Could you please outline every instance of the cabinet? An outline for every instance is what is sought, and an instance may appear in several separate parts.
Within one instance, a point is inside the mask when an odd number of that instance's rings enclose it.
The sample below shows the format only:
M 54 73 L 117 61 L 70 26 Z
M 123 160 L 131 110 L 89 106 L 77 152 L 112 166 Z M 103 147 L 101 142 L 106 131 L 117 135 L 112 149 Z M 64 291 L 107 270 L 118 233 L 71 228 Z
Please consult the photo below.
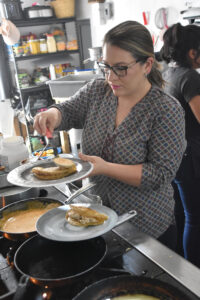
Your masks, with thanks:
M 46 91 L 46 93 L 49 93 L 49 97 L 52 98 L 49 90 L 49 86 L 44 83 L 22 87 L 20 84 L 19 76 L 21 68 L 26 68 L 29 72 L 29 66 L 31 63 L 35 66 L 40 67 L 45 65 L 46 68 L 48 68 L 50 64 L 55 64 L 64 63 L 69 61 L 74 62 L 74 66 L 79 68 L 83 68 L 82 63 L 82 53 L 80 47 L 79 36 L 77 32 L 77 22 L 75 16 L 70 18 L 65 18 L 61 19 L 53 18 L 46 18 L 23 20 L 18 20 L 14 21 L 15 25 L 20 29 L 21 35 L 28 30 L 34 33 L 34 30 L 38 30 L 42 33 L 44 33 L 43 29 L 47 30 L 53 26 L 59 26 L 63 29 L 66 34 L 67 41 L 69 36 L 73 34 L 78 46 L 76 50 L 64 50 L 51 53 L 46 53 L 19 55 L 16 56 L 13 46 L 9 48 L 9 64 L 11 73 L 12 81 L 13 91 L 18 93 L 21 105 L 24 112 L 25 118 L 25 124 L 28 138 L 33 133 L 32 131 L 31 120 L 27 118 L 26 107 L 28 98 L 41 92 Z M 50 102 L 54 102 L 50 98 Z

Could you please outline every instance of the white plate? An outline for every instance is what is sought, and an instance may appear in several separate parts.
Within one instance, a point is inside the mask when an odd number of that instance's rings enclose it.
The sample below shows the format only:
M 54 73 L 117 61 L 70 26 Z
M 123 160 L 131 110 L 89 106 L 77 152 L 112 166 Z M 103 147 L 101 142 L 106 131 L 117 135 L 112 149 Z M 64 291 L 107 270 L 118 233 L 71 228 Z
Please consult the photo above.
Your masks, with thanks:
M 68 176 L 55 180 L 41 180 L 36 177 L 31 171 L 33 167 L 41 166 L 44 167 L 51 167 L 55 166 L 55 164 L 52 159 L 43 160 L 39 160 L 36 162 L 31 162 L 18 167 L 8 173 L 7 180 L 11 183 L 18 186 L 27 187 L 42 187 L 53 186 L 60 183 L 70 183 L 81 179 L 86 176 L 92 171 L 93 167 L 93 166 L 90 162 L 86 162 L 79 159 L 70 157 L 69 159 L 70 159 L 75 163 L 77 168 L 77 172 Z
M 65 205 L 51 210 L 41 216 L 36 223 L 36 227 L 37 231 L 41 236 L 51 240 L 58 241 L 76 241 L 87 240 L 101 235 L 107 232 L 113 228 L 116 224 L 118 220 L 118 215 L 111 209 L 105 206 L 95 204 L 81 203 L 77 203 L 72 205 L 80 206 L 89 207 L 96 210 L 100 213 L 106 214 L 109 218 L 101 225 L 84 227 L 74 226 L 68 223 L 65 216 L 70 207 L 69 205 Z

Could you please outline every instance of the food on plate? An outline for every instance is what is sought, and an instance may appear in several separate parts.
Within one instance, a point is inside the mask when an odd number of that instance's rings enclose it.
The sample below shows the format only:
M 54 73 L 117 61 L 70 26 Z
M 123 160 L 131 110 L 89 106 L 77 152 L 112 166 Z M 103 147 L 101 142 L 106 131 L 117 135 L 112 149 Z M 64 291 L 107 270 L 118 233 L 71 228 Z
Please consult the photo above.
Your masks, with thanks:
M 159 300 L 159 298 L 147 295 L 141 294 L 134 294 L 136 295 L 132 295 L 118 296 L 111 299 L 113 300 Z
M 82 206 L 78 206 L 70 205 L 70 209 L 66 214 L 66 218 L 68 222 L 72 225 L 77 226 L 83 226 L 88 227 L 86 226 L 100 225 L 104 223 L 108 218 L 108 216 L 104 214 L 100 213 L 93 209 L 86 207 Z
M 0 230 L 9 233 L 23 233 L 36 231 L 36 223 L 39 217 L 46 212 L 61 205 L 60 203 L 51 203 L 47 204 L 41 203 L 36 201 L 35 204 L 33 200 L 33 202 L 31 202 L 27 205 L 27 209 L 20 209 L 15 211 L 9 212 L 4 211 L 3 216 L 0 220 Z
M 53 159 L 54 163 L 61 168 L 71 168 L 75 166 L 76 166 L 74 162 L 72 160 L 65 158 L 59 157 L 57 157 Z
M 67 159 L 67 161 L 71 161 L 65 164 L 65 167 L 62 166 L 62 167 L 57 166 L 53 167 L 36 167 L 32 168 L 32 173 L 38 178 L 42 180 L 53 180 L 60 179 L 76 172 L 77 171 L 76 166 L 74 162 Z
M 49 149 L 45 150 L 42 154 L 42 151 L 36 151 L 34 152 L 34 156 L 40 156 L 41 153 L 41 157 L 43 157 L 50 156 L 54 154 L 54 150 L 52 149 Z

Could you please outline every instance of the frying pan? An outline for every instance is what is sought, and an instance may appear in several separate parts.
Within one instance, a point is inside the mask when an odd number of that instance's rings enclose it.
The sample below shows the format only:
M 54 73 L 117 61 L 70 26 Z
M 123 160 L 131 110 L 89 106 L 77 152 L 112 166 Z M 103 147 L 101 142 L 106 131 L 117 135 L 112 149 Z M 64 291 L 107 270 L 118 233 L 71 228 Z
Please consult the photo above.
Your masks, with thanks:
M 166 283 L 159 280 L 145 277 L 140 277 L 128 275 L 122 275 L 118 276 L 107 278 L 90 285 L 91 286 L 87 287 L 76 296 L 73 300 L 98 300 L 113 299 L 114 297 L 130 295 L 138 294 L 142 294 L 147 295 L 163 300 L 193 300 L 188 296 L 187 296 L 178 289 Z
M 63 205 L 63 202 L 55 199 L 39 197 L 40 198 L 32 198 L 24 200 L 19 201 L 8 205 L 3 208 L 0 209 L 0 221 L 2 221 L 4 214 L 10 213 L 11 212 L 15 212 L 20 210 L 24 210 L 28 209 L 28 205 L 30 205 L 30 203 L 34 202 L 34 204 L 37 203 L 44 205 L 44 206 L 53 203 L 57 203 L 61 205 Z M 0 228 L 0 233 L 5 237 L 8 239 L 15 241 L 18 241 L 26 239 L 36 234 L 36 230 L 31 232 L 19 233 L 6 232 Z
M 109 231 L 115 227 L 127 221 L 137 215 L 137 213 L 135 210 L 131 210 L 128 212 L 118 216 L 115 211 L 108 207 L 103 205 L 87 203 L 75 203 L 74 206 L 82 206 L 93 209 L 108 216 L 108 218 L 103 224 L 96 226 L 89 226 L 85 227 L 81 226 L 74 226 L 69 224 L 66 219 L 66 212 L 71 209 L 69 205 L 63 205 L 48 211 L 41 216 L 38 220 L 36 224 L 36 228 L 39 235 L 45 238 L 56 241 L 64 242 L 79 241 L 86 240 L 100 236 Z
M 14 257 L 14 264 L 18 271 L 22 274 L 29 277 L 30 281 L 38 285 L 48 287 L 54 287 L 61 286 L 65 284 L 69 284 L 73 282 L 91 271 L 101 263 L 105 256 L 107 251 L 107 247 L 106 243 L 102 237 L 100 237 L 86 241 L 65 243 L 67 242 L 57 242 L 46 239 L 38 235 L 35 235 L 24 242 L 17 250 Z

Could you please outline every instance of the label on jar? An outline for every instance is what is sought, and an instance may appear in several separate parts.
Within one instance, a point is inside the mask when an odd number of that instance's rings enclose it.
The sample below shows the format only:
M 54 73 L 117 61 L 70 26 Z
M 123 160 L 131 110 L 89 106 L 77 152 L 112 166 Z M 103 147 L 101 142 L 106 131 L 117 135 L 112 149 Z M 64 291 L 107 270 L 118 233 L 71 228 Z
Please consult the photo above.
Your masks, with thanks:
M 40 52 L 43 53 L 47 53 L 48 52 L 47 49 L 47 45 L 45 41 L 45 43 L 41 43 L 40 41 Z

